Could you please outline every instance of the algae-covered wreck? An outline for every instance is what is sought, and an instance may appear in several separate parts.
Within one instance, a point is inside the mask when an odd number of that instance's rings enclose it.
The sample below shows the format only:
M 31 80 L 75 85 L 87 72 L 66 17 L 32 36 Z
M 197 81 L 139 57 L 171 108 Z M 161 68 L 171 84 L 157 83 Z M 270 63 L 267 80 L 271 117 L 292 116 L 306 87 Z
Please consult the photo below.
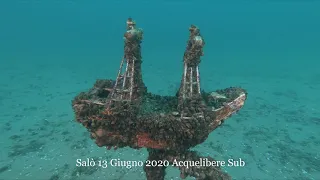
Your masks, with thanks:
M 179 90 L 174 96 L 160 96 L 147 91 L 147 87 L 143 84 L 141 65 L 142 61 L 141 54 L 141 44 L 143 37 L 143 31 L 137 28 L 135 23 L 130 17 L 127 21 L 127 30 L 124 36 L 124 53 L 117 76 L 115 80 L 108 79 L 102 80 L 98 80 L 88 92 L 83 92 L 76 96 L 72 102 L 77 121 L 87 128 L 91 136 L 99 147 L 106 146 L 108 149 L 113 148 L 130 147 L 135 149 L 142 148 L 147 148 L 149 153 L 148 160 L 164 161 L 172 163 L 176 160 L 181 161 L 198 161 L 201 157 L 195 152 L 187 150 L 205 141 L 209 134 L 223 122 L 227 118 L 242 108 L 247 96 L 246 90 L 236 87 L 232 87 L 220 90 L 208 92 L 201 90 L 199 69 L 200 59 L 203 54 L 202 50 L 205 42 L 200 32 L 199 28 L 193 25 L 189 29 L 190 35 L 184 55 L 183 60 L 183 73 Z M 192 176 L 199 180 L 210 179 L 230 179 L 230 176 L 225 173 L 218 167 L 186 167 L 180 166 L 181 177 Z M 148 180 L 164 180 L 166 166 L 158 164 L 156 167 L 145 166 L 144 169 Z M 212 157 L 205 157 L 209 159 L 213 161 Z

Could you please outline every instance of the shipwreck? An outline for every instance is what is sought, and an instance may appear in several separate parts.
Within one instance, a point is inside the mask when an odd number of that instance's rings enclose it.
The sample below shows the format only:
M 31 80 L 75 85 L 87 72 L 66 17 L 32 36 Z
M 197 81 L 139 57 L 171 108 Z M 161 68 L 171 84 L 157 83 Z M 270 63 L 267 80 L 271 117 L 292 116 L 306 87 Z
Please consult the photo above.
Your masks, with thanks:
M 174 161 L 198 161 L 203 158 L 213 161 L 212 157 L 202 157 L 189 149 L 204 142 L 212 131 L 221 125 L 224 121 L 242 108 L 247 97 L 247 93 L 244 89 L 237 87 L 231 87 L 214 91 L 205 91 L 201 89 L 199 67 L 205 42 L 198 27 L 191 25 L 189 29 L 190 34 L 184 54 L 182 76 L 179 91 L 173 96 L 161 96 L 148 91 L 143 81 L 141 65 L 142 64 L 141 45 L 143 38 L 143 30 L 136 27 L 136 23 L 130 18 L 126 22 L 126 31 L 124 35 L 124 53 L 116 79 L 98 79 L 89 91 L 80 93 L 73 99 L 72 104 L 77 122 L 81 123 L 88 130 L 91 137 L 99 147 L 116 148 L 130 147 L 134 149 L 147 148 L 149 155 L 148 160 L 165 160 L 173 164 Z M 200 180 L 230 179 L 232 178 L 219 167 L 208 166 L 194 167 L 187 167 L 179 166 L 181 179 L 190 176 Z M 147 180 L 164 180 L 166 166 L 144 167 Z

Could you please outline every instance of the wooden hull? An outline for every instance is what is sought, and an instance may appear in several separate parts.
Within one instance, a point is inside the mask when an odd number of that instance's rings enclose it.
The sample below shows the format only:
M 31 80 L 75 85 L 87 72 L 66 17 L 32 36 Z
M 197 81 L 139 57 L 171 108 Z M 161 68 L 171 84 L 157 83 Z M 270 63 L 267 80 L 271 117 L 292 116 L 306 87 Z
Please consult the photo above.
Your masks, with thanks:
M 219 126 L 224 120 L 231 116 L 242 108 L 247 97 L 245 90 L 238 88 L 228 88 L 224 90 L 220 90 L 221 96 L 213 96 L 207 92 L 205 99 L 208 99 L 216 103 L 207 102 L 207 109 L 204 113 L 204 118 L 194 117 L 190 119 L 184 119 L 175 113 L 174 107 L 178 97 L 164 97 L 151 94 L 145 99 L 145 103 L 141 105 L 140 112 L 136 112 L 139 115 L 125 116 L 110 114 L 106 114 L 102 111 L 105 104 L 100 102 L 104 100 L 101 96 L 97 103 L 97 95 L 101 88 L 108 89 L 108 87 L 101 86 L 82 95 L 82 98 L 76 98 L 73 103 L 73 107 L 76 113 L 77 120 L 85 126 L 90 132 L 92 137 L 98 146 L 117 147 L 145 148 L 171 150 L 178 150 L 187 149 L 203 142 L 213 130 Z M 163 113 L 158 113 L 164 111 L 170 103 L 172 108 Z M 146 113 L 141 113 L 149 106 L 153 107 Z M 161 110 L 153 112 L 152 108 Z M 155 103 L 160 103 L 150 105 L 151 101 Z
M 240 110 L 244 105 L 247 96 L 245 93 L 241 93 L 239 97 L 232 101 L 226 104 L 222 107 L 218 109 L 213 110 L 207 113 L 213 114 L 217 118 L 212 119 L 212 121 L 209 125 L 209 130 L 208 134 L 218 127 L 218 126 L 222 124 L 224 120 L 225 120 Z M 170 139 L 164 140 L 155 140 L 151 137 L 149 133 L 143 132 L 137 132 L 136 134 L 131 141 L 132 143 L 132 147 L 137 148 L 142 148 L 163 149 L 174 149 L 174 147 L 170 147 L 170 143 L 167 142 L 171 140 Z M 116 138 L 117 137 L 122 136 L 119 134 L 114 132 L 110 132 L 110 137 Z M 120 139 L 122 138 L 117 138 Z

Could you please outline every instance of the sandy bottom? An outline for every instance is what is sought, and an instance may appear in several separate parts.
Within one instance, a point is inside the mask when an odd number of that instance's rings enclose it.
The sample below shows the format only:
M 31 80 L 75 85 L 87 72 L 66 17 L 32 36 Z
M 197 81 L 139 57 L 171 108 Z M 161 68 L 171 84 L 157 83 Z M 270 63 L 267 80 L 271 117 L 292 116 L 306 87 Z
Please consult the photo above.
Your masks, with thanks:
M 105 160 L 118 159 L 125 161 L 144 161 L 147 157 L 146 150 L 119 149 L 115 151 L 97 147 L 82 126 L 73 121 L 73 113 L 71 107 L 71 100 L 78 93 L 91 87 L 95 79 L 107 76 L 113 77 L 116 73 L 116 69 L 110 72 L 96 71 L 93 66 L 69 65 L 64 66 L 43 64 L 37 66 L 17 67 L 10 69 L 3 67 L 2 72 L 6 75 L 0 78 L 0 106 L 1 110 L 0 117 L 1 150 L 0 163 L 0 179 L 38 180 L 42 179 L 55 180 L 61 179 L 72 180 L 108 179 L 137 180 L 145 179 L 142 167 L 111 167 L 103 168 L 98 166 L 90 167 L 76 167 L 77 159 L 85 160 L 93 158 L 96 162 Z M 223 167 L 235 179 L 290 179 L 319 179 L 320 159 L 319 149 L 320 145 L 320 136 L 319 79 L 313 76 L 296 78 L 281 77 L 237 76 L 226 76 L 222 74 L 215 74 L 210 78 L 203 78 L 202 82 L 206 88 L 214 89 L 227 87 L 233 85 L 240 85 L 248 90 L 249 96 L 244 108 L 236 115 L 229 119 L 219 128 L 212 133 L 206 142 L 194 148 L 202 154 L 211 156 L 218 160 L 225 161 L 241 158 L 246 164 L 242 167 Z M 175 74 L 176 80 L 165 81 L 165 77 L 145 72 L 148 76 L 144 77 L 147 86 L 152 86 L 148 89 L 154 93 L 167 94 L 174 92 L 180 77 L 180 73 Z M 178 169 L 168 168 L 166 179 L 179 179 Z M 209 75 L 203 72 L 203 76 Z

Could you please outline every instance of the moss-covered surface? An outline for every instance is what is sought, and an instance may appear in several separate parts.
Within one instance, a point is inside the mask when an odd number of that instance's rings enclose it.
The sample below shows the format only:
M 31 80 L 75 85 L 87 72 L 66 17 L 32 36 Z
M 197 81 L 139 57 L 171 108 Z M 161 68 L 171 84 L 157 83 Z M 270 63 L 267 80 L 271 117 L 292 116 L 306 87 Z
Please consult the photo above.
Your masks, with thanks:
M 179 115 L 173 112 L 177 112 L 178 100 L 178 96 L 161 96 L 150 93 L 145 93 L 141 98 L 131 102 L 118 102 L 113 110 L 113 114 L 106 114 L 102 113 L 105 109 L 105 105 L 108 95 L 114 84 L 113 80 L 97 80 L 93 87 L 87 92 L 80 93 L 72 102 L 78 122 L 82 123 L 92 134 L 100 130 L 105 134 L 110 131 L 114 133 L 118 136 L 95 138 L 99 146 L 116 146 L 120 147 L 129 146 L 135 148 L 138 146 L 133 141 L 138 133 L 147 133 L 150 139 L 161 142 L 165 142 L 168 149 L 186 149 L 203 142 L 207 137 L 210 132 L 209 124 L 215 119 L 216 114 L 211 110 L 222 107 L 227 103 L 232 101 L 245 91 L 241 89 L 232 87 L 223 90 L 219 90 L 214 93 L 224 97 L 225 98 L 217 98 L 217 96 L 212 96 L 212 93 L 202 92 L 202 98 L 193 99 L 185 101 L 188 113 L 193 114 L 204 111 L 204 117 L 191 117 L 191 119 L 181 119 Z

